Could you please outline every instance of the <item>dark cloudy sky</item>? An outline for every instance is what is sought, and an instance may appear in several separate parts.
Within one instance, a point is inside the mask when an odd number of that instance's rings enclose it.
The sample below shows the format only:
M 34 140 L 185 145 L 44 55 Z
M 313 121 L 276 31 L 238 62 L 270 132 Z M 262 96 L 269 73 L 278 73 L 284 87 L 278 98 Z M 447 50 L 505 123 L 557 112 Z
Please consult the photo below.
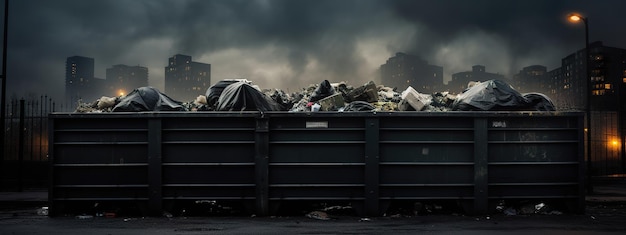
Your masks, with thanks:
M 21 96 L 46 94 L 61 99 L 64 90 L 65 62 L 67 57 L 77 55 L 91 57 L 96 61 L 96 77 L 105 78 L 105 70 L 115 64 L 138 65 L 149 67 L 150 85 L 163 90 L 164 69 L 168 58 L 175 54 L 188 54 L 196 61 L 212 64 L 212 83 L 221 79 L 244 77 L 263 88 L 278 88 L 292 91 L 326 79 L 332 82 L 344 81 L 356 85 L 378 79 L 377 68 L 398 51 L 421 56 L 430 63 L 444 67 L 445 81 L 454 73 L 470 70 L 472 65 L 479 64 L 487 66 L 487 71 L 510 75 L 516 73 L 523 67 L 536 64 L 546 65 L 550 71 L 559 66 L 563 57 L 584 46 L 584 26 L 568 23 L 565 19 L 569 12 L 577 11 L 590 17 L 590 41 L 602 40 L 605 45 L 626 48 L 626 19 L 623 15 L 626 3 L 622 0 L 376 0 L 59 0 L 11 0 L 9 9 L 8 70 L 7 94 Z

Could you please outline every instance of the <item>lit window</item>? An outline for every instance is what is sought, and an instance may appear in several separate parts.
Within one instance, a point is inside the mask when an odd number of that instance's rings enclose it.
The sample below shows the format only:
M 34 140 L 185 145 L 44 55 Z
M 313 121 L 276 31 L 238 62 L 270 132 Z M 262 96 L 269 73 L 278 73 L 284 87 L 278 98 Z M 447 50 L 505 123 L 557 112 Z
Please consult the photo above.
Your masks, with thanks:
M 611 88 L 611 84 L 604 84 L 604 89 L 610 90 Z
M 596 96 L 601 96 L 605 94 L 605 90 L 593 90 L 592 94 Z

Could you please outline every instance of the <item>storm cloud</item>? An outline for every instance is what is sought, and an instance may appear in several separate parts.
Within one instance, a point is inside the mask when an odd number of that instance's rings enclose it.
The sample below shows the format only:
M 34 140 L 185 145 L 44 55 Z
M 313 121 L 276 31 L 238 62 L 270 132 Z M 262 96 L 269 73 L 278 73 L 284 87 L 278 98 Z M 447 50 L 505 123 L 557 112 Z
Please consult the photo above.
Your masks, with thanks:
M 590 18 L 590 40 L 602 40 L 605 45 L 626 48 L 626 33 L 620 29 L 626 24 L 626 19 L 617 17 L 626 6 L 626 1 L 608 0 L 595 2 L 580 0 L 515 0 L 511 1 L 481 0 L 466 1 L 462 0 L 428 1 L 397 0 L 179 0 L 54 0 L 15 0 L 10 2 L 8 52 L 8 95 L 47 94 L 54 97 L 61 97 L 64 91 L 65 61 L 67 57 L 77 55 L 95 58 L 96 77 L 105 78 L 105 70 L 115 64 L 138 65 L 149 67 L 149 84 L 163 90 L 164 68 L 167 64 L 167 58 L 177 54 L 191 55 L 194 61 L 212 64 L 212 83 L 227 78 L 246 78 L 263 88 L 277 88 L 292 91 L 327 79 L 331 81 L 346 81 L 355 85 L 379 79 L 377 68 L 398 51 L 419 55 L 430 63 L 444 67 L 444 79 L 448 80 L 452 73 L 470 70 L 472 65 L 481 64 L 486 66 L 488 71 L 510 76 L 526 66 L 540 64 L 552 69 L 560 66 L 561 58 L 584 47 L 584 26 L 567 23 L 564 17 L 570 12 L 580 12 Z

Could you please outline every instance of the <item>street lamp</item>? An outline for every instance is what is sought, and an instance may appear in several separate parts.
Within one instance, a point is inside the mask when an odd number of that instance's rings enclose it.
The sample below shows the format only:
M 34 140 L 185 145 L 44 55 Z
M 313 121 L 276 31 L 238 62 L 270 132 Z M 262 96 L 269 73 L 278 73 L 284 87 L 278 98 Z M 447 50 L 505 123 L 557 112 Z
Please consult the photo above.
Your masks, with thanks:
M 3 169 L 5 156 L 5 147 L 6 119 L 6 83 L 7 77 L 6 73 L 7 63 L 7 49 L 8 45 L 7 41 L 8 35 L 8 24 L 9 0 L 5 0 L 4 13 L 3 43 L 2 56 L 1 80 L 1 85 L 0 94 L 1 92 L 0 101 L 0 170 Z M 0 175 L 0 188 L 2 188 L 2 178 Z
M 588 18 L 581 15 L 577 13 L 573 13 L 568 16 L 569 21 L 575 23 L 584 22 L 585 28 L 585 54 L 586 86 L 586 109 L 587 121 L 586 119 L 587 130 L 586 134 L 587 140 L 587 182 L 588 188 L 587 186 L 588 193 L 593 193 L 593 188 L 590 183 L 591 177 L 591 165 L 592 167 L 591 158 L 591 95 L 591 78 L 589 58 L 590 56 L 589 43 Z

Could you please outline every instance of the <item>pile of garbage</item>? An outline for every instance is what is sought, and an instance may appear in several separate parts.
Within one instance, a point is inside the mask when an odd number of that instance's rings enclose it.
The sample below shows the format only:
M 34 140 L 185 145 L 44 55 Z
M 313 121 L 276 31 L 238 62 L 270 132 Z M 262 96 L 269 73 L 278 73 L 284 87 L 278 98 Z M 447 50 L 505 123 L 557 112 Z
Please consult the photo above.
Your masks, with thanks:
M 307 112 L 329 111 L 344 112 L 366 112 L 419 111 L 434 112 L 457 111 L 556 111 L 553 103 L 546 95 L 539 93 L 520 94 L 508 84 L 500 80 L 490 80 L 482 82 L 471 82 L 466 90 L 456 96 L 448 92 L 438 92 L 431 94 L 420 93 L 411 86 L 400 92 L 393 88 L 377 85 L 372 81 L 357 87 L 350 86 L 345 82 L 332 83 L 326 80 L 289 94 L 279 89 L 261 89 L 250 81 L 243 79 L 229 79 L 220 81 L 208 89 L 204 95 L 200 95 L 193 101 L 184 103 L 171 98 L 152 87 L 141 87 L 134 90 L 125 96 L 115 97 L 103 97 L 91 103 L 84 103 L 80 102 L 76 112 L 86 113 L 97 112 L 130 112 L 153 111 L 272 111 Z
M 523 201 L 515 203 L 508 203 L 502 200 L 498 204 L 496 207 L 496 211 L 508 216 L 525 215 L 537 214 L 550 215 L 561 215 L 564 213 L 544 202 Z

